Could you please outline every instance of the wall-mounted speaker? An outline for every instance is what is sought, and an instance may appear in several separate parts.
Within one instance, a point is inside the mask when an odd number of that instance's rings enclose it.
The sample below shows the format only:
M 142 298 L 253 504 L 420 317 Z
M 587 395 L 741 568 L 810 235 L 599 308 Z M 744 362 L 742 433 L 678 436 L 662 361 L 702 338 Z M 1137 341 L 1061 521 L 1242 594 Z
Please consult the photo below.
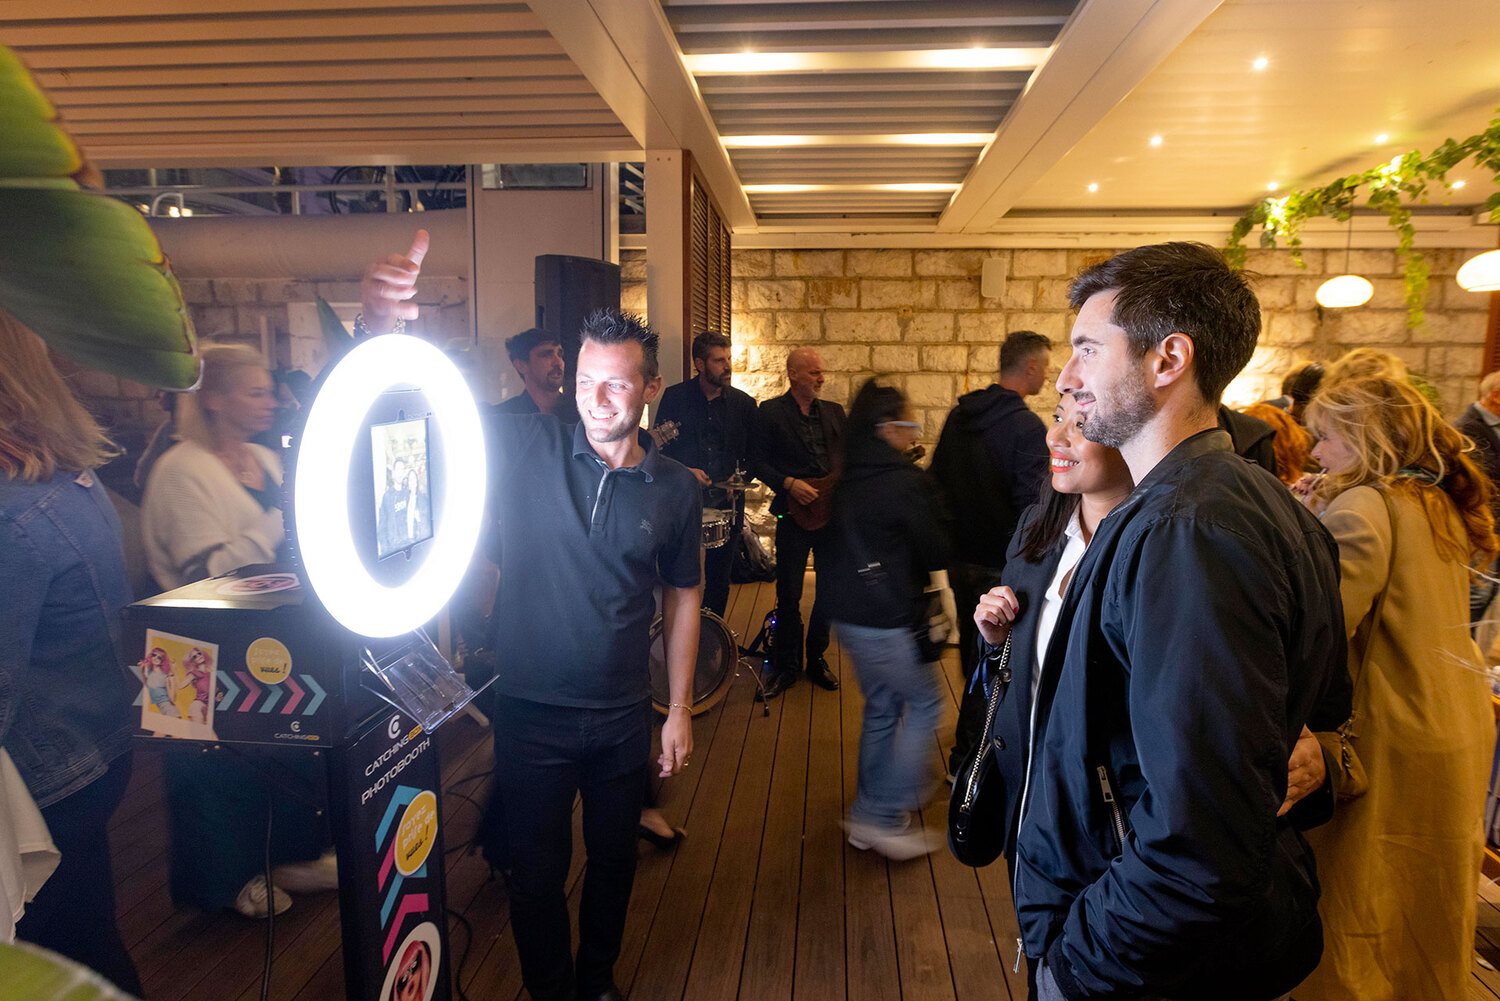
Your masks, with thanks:
M 1007 259 L 996 257 L 988 257 L 982 260 L 981 283 L 981 295 L 986 298 L 997 299 L 1003 297 L 1005 291 L 1007 278 Z
M 535 326 L 556 334 L 565 352 L 567 379 L 572 382 L 579 346 L 579 334 L 584 318 L 599 308 L 620 308 L 621 270 L 619 265 L 599 259 L 562 255 L 538 255 L 535 259 Z

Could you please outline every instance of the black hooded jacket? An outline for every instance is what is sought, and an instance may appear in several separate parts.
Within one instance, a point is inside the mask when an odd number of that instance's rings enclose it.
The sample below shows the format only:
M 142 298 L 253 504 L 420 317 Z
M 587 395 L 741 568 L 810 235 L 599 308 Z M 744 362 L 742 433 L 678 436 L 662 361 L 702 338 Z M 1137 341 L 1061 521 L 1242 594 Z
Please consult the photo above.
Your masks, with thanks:
M 930 476 L 880 439 L 849 440 L 843 475 L 834 489 L 830 543 L 826 564 L 818 566 L 820 597 L 831 620 L 892 629 L 914 623 L 930 571 L 946 567 L 949 554 L 942 508 Z
M 1022 511 L 1035 502 L 1049 470 L 1045 423 L 1027 407 L 1022 395 L 993 383 L 986 389 L 964 394 L 946 419 L 929 468 L 942 487 L 944 500 L 954 519 L 954 558 L 961 562 L 995 568 L 1004 566 L 1006 551 Z

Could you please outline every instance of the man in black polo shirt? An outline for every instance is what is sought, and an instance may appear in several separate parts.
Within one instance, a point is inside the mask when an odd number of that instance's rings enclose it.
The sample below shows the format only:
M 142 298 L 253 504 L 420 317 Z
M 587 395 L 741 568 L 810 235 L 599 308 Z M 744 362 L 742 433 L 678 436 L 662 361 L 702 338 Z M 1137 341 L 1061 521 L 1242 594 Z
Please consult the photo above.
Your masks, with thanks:
M 493 407 L 493 413 L 516 414 L 548 413 L 563 416 L 559 411 L 564 399 L 562 391 L 565 369 L 562 348 L 553 333 L 537 328 L 530 328 L 507 339 L 505 345 L 511 363 L 523 381 L 522 392 Z
M 581 423 L 570 427 L 547 415 L 493 415 L 488 444 L 492 470 L 491 529 L 507 564 L 525 573 L 502 573 L 492 626 L 499 663 L 494 729 L 496 778 L 480 839 L 488 856 L 505 867 L 513 928 L 526 988 L 536 1001 L 609 1001 L 620 998 L 611 973 L 618 954 L 636 865 L 636 832 L 648 766 L 651 719 L 648 638 L 654 611 L 653 586 L 662 583 L 671 708 L 662 729 L 661 775 L 687 768 L 692 749 L 690 703 L 698 633 L 700 500 L 693 474 L 660 454 L 639 427 L 644 408 L 660 391 L 656 334 L 634 315 L 601 310 L 584 322 L 575 386 Z M 406 259 L 395 255 L 366 273 L 365 317 L 375 331 L 388 330 L 413 290 L 426 242 L 424 233 Z M 565 884 L 570 858 L 572 804 L 580 792 L 587 863 L 580 915 L 577 961 L 571 955 Z
M 810 348 L 797 348 L 787 356 L 788 392 L 759 406 L 753 465 L 755 475 L 776 491 L 771 510 L 777 516 L 776 535 L 777 562 L 776 619 L 771 674 L 766 683 L 765 697 L 772 698 L 796 682 L 803 651 L 803 628 L 800 607 L 808 553 L 816 554 L 827 538 L 833 478 L 840 463 L 845 415 L 839 404 L 817 398 L 824 382 L 821 356 Z M 806 635 L 806 668 L 810 681 L 834 691 L 840 686 L 823 656 L 829 641 L 829 620 L 816 595 Z
M 661 446 L 662 453 L 686 465 L 702 486 L 705 507 L 733 513 L 731 543 L 706 550 L 704 572 L 705 583 L 704 606 L 722 617 L 727 606 L 733 553 L 743 519 L 743 494 L 733 495 L 711 484 L 728 480 L 740 467 L 748 471 L 751 436 L 756 418 L 756 403 L 751 396 L 731 386 L 730 339 L 713 331 L 695 336 L 690 349 L 697 376 L 665 389 L 655 415 L 656 428 L 669 421 L 678 425 L 676 436 Z

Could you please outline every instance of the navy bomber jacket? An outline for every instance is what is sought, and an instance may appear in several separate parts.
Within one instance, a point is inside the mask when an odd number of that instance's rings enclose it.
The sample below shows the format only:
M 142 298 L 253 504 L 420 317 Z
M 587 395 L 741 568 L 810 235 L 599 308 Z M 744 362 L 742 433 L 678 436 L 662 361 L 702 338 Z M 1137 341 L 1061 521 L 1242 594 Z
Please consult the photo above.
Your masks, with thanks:
M 1286 792 L 1288 758 L 1302 726 L 1335 727 L 1347 716 L 1348 689 L 1336 543 L 1274 476 L 1234 454 L 1227 433 L 1209 429 L 1173 449 L 1097 529 L 1061 611 L 1043 674 L 1028 797 L 1017 840 L 1014 894 L 1027 954 L 1044 959 L 1069 1000 L 1160 995 L 1182 1000 L 1259 1001 L 1286 993 L 1315 968 L 1322 950 L 1314 860 L 1292 817 L 1275 816 Z

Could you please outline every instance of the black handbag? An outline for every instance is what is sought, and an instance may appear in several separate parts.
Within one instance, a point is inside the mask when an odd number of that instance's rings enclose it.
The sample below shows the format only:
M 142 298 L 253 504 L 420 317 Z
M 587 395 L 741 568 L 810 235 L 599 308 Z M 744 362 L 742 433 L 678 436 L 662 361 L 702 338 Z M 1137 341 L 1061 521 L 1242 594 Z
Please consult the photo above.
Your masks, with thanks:
M 948 840 L 951 853 L 959 861 L 974 868 L 991 864 L 1002 853 L 1006 839 L 1006 788 L 994 756 L 995 745 L 994 725 L 996 714 L 1012 676 L 1008 663 L 1012 640 L 1007 636 L 999 661 L 990 679 L 982 738 L 957 772 L 950 799 L 948 822 Z

